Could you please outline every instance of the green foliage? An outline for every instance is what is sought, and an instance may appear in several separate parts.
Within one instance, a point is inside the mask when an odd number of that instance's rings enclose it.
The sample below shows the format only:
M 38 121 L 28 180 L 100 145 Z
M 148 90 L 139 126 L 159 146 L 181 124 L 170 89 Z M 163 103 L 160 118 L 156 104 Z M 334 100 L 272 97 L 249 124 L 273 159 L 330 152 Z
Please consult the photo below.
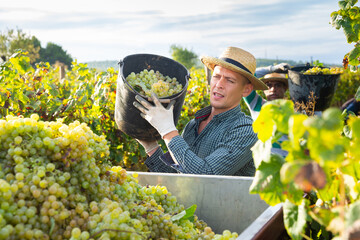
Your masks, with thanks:
M 179 62 L 184 65 L 187 69 L 190 69 L 198 64 L 197 59 L 198 61 L 198 55 L 193 52 L 192 51 L 177 45 L 171 45 L 170 47 L 170 51 L 171 55 L 174 60 Z
M 34 63 L 39 59 L 40 55 L 39 56 L 40 46 L 36 44 L 35 45 L 35 41 L 34 37 L 29 36 L 20 29 L 17 29 L 16 33 L 14 30 L 9 30 L 5 33 L 0 33 L 0 55 L 5 57 L 8 58 L 19 49 L 21 49 L 27 52 L 31 63 Z
M 316 60 L 313 62 L 313 66 L 324 67 L 324 64 L 319 61 L 320 60 Z
M 142 157 L 145 157 L 145 153 L 139 149 L 139 144 L 134 140 L 117 130 L 115 126 L 114 115 L 117 73 L 111 68 L 104 72 L 97 72 L 93 69 L 90 69 L 84 64 L 73 63 L 72 70 L 67 72 L 65 78 L 59 80 L 59 68 L 51 67 L 49 63 L 42 63 L 36 64 L 36 68 L 33 68 L 25 52 L 20 51 L 12 56 L 9 60 L 0 66 L 0 100 L 1 104 L 0 113 L 0 117 L 4 117 L 9 114 L 19 116 L 29 117 L 32 113 L 37 113 L 42 121 L 53 121 L 59 118 L 64 119 L 64 123 L 72 122 L 76 120 L 87 123 L 91 127 L 92 131 L 99 135 L 105 135 L 110 145 L 110 157 L 115 165 L 124 164 L 131 166 L 132 162 L 140 162 Z M 139 170 L 145 168 L 139 163 L 137 166 Z
M 356 94 L 355 95 L 355 99 L 358 101 L 360 101 L 360 86 L 357 90 Z
M 93 132 L 99 135 L 105 135 L 110 147 L 110 159 L 114 165 L 121 165 L 127 169 L 143 171 L 147 169 L 144 163 L 146 156 L 145 151 L 137 141 L 118 130 L 114 119 L 117 73 L 113 68 L 109 68 L 105 71 L 98 71 L 90 68 L 85 64 L 73 62 L 72 69 L 66 72 L 65 78 L 60 79 L 59 68 L 52 66 L 48 63 L 38 63 L 34 68 L 31 64 L 26 52 L 19 51 L 7 61 L 0 66 L 0 119 L 10 114 L 27 117 L 36 112 L 42 121 L 53 121 L 59 118 L 64 119 L 64 123 L 69 123 L 76 120 L 87 123 Z M 197 69 L 193 67 L 184 105 L 177 127 L 181 132 L 189 120 L 193 118 L 194 113 L 198 110 L 209 105 L 208 88 L 203 69 Z
M 352 65 L 352 70 L 355 70 L 360 63 L 360 8 L 354 5 L 359 1 L 355 0 L 344 0 L 339 2 L 340 10 L 331 13 L 331 22 L 332 26 L 338 29 L 342 28 L 346 37 L 348 43 L 355 43 L 354 48 L 350 52 L 346 54 L 344 58 L 345 62 L 344 63 L 346 68 L 347 64 Z
M 39 40 L 35 36 L 31 36 L 24 33 L 21 29 L 17 29 L 17 31 L 9 30 L 5 33 L 0 33 L 0 55 L 9 58 L 11 55 L 21 49 L 23 52 L 27 52 L 27 55 L 30 59 L 30 63 L 35 67 L 35 62 L 47 62 L 51 64 L 55 64 L 57 60 L 58 61 L 63 63 L 69 67 L 71 66 L 73 60 L 71 56 L 60 46 L 56 44 L 52 43 L 47 43 L 46 48 L 42 48 Z
M 250 188 L 250 193 L 257 194 L 269 204 L 274 205 L 282 202 L 284 211 L 284 222 L 289 235 L 294 239 L 301 239 L 308 234 L 311 239 L 328 239 L 332 236 L 338 236 L 342 239 L 359 217 L 360 187 L 359 183 L 360 177 L 359 167 L 360 151 L 360 118 L 350 115 L 345 124 L 343 116 L 338 108 L 330 108 L 324 111 L 322 116 L 309 116 L 294 112 L 292 102 L 285 100 L 267 102 L 262 108 L 259 116 L 253 125 L 254 131 L 258 133 L 259 140 L 253 148 L 253 153 L 256 169 L 254 180 Z M 281 148 L 289 153 L 285 158 L 270 152 L 272 144 L 282 135 L 288 139 L 281 143 Z M 339 216 L 347 216 L 340 219 Z
M 336 91 L 332 100 L 331 106 L 337 107 L 341 107 L 346 101 L 354 97 L 358 88 L 360 85 L 360 70 L 355 71 L 353 72 L 348 69 L 347 69 L 341 74 L 339 82 L 337 86 Z
M 198 205 L 194 204 L 181 212 L 171 217 L 171 220 L 174 221 L 180 220 L 191 219 L 193 223 L 194 220 L 194 216 L 197 206 Z
M 56 63 L 58 61 L 65 64 L 65 65 L 70 66 L 73 60 L 71 56 L 64 50 L 63 51 L 62 47 L 54 43 L 48 42 L 46 48 L 40 50 L 40 61 L 47 62 L 49 62 L 51 65 Z

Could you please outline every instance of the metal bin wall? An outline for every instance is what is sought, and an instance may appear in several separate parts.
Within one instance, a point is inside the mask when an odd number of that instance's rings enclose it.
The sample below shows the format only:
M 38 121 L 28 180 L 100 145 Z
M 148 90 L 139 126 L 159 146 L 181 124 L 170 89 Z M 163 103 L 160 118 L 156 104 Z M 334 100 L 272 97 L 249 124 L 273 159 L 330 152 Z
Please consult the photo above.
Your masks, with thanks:
M 276 232 L 283 231 L 282 222 L 282 210 L 280 205 L 272 207 L 267 204 L 257 195 L 249 194 L 249 188 L 253 179 L 252 177 L 218 176 L 212 175 L 175 174 L 165 173 L 158 173 L 138 172 L 138 176 L 139 184 L 144 186 L 148 185 L 157 185 L 166 186 L 169 192 L 177 197 L 177 201 L 187 207 L 196 204 L 197 208 L 195 214 L 209 225 L 215 233 L 221 233 L 225 229 L 239 233 L 238 239 L 246 240 L 247 239 L 264 239 L 264 235 L 268 235 L 272 228 L 277 228 Z M 275 239 L 273 234 L 270 239 Z

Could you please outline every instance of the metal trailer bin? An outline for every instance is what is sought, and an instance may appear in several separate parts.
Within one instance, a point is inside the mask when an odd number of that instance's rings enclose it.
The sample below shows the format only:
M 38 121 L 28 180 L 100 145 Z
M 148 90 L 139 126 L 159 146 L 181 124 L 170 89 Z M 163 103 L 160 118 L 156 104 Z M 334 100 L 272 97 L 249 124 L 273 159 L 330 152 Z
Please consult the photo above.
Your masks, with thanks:
M 283 223 L 282 208 L 280 204 L 276 206 L 270 206 L 266 203 L 257 195 L 249 194 L 249 188 L 254 177 L 245 177 L 206 175 L 180 174 L 160 173 L 138 172 L 139 184 L 144 186 L 149 185 L 155 185 L 166 186 L 169 192 L 176 196 L 179 203 L 183 204 L 187 208 L 196 203 L 197 207 L 195 214 L 209 225 L 215 233 L 221 233 L 226 229 L 239 234 L 238 239 L 244 240 L 249 239 L 276 239 L 285 231 Z

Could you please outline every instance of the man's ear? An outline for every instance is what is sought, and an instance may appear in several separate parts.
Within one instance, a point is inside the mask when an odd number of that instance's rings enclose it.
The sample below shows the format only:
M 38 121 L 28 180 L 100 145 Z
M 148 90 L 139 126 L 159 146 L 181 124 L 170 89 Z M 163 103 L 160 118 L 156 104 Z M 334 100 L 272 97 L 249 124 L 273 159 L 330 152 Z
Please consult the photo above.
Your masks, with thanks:
M 248 83 L 244 86 L 243 91 L 242 93 L 243 97 L 247 97 L 253 90 L 254 87 L 253 86 L 251 83 Z

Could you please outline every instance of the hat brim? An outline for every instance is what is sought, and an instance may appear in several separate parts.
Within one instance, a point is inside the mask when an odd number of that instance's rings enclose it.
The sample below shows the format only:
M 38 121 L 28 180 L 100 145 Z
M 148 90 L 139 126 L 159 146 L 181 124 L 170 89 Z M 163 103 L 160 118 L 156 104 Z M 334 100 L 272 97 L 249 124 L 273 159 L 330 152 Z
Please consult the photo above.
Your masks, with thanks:
M 233 71 L 239 73 L 248 79 L 252 84 L 254 88 L 254 90 L 267 90 L 268 88 L 265 84 L 265 83 L 260 80 L 250 73 L 230 63 L 224 61 L 214 57 L 204 56 L 200 58 L 202 62 L 205 66 L 213 71 L 216 65 L 217 66 L 218 65 Z
M 264 84 L 270 81 L 276 81 L 284 83 L 286 86 L 287 89 L 288 87 L 288 79 L 286 78 L 282 78 L 273 77 L 269 78 L 265 78 L 261 79 L 264 83 Z

